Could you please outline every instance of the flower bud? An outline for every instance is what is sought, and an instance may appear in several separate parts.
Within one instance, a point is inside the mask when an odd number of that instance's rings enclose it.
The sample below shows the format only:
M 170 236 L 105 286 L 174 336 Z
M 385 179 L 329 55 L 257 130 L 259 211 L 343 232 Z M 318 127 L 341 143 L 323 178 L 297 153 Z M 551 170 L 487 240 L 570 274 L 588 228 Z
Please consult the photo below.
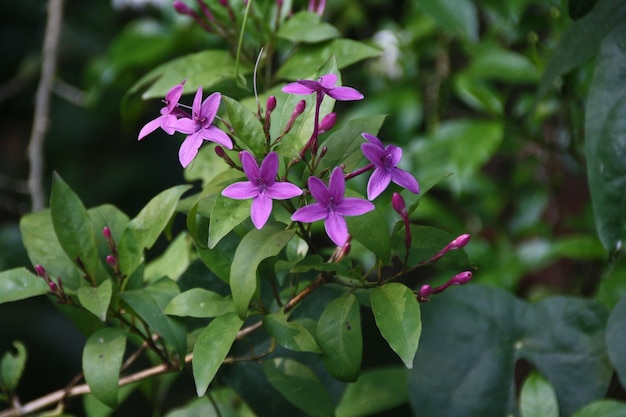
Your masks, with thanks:
M 45 278 L 47 275 L 45 268 L 41 265 L 40 264 L 36 264 L 35 266 L 35 270 L 38 276 Z
M 428 284 L 424 284 L 420 289 L 418 295 L 418 301 L 428 301 L 428 299 L 433 293 L 433 288 Z
M 470 271 L 464 271 L 454 276 L 449 282 L 453 285 L 463 285 L 470 281 L 472 277 L 472 272 Z
M 318 134 L 320 134 L 329 131 L 334 125 L 336 121 L 337 117 L 337 116 L 335 112 L 331 112 L 324 117 L 320 123 L 318 130 Z
M 108 240 L 112 239 L 112 234 L 110 228 L 107 226 L 105 226 L 102 232 L 104 237 Z
M 456 250 L 462 248 L 467 245 L 467 244 L 470 240 L 471 236 L 470 234 L 463 234 L 458 237 L 451 242 L 447 245 L 449 251 L 450 250 Z
M 48 283 L 50 291 L 53 293 L 57 293 L 58 288 L 56 284 L 52 281 L 51 281 Z
M 408 215 L 405 202 L 403 198 L 399 193 L 395 192 L 394 192 L 392 196 L 392 206 L 393 208 L 398 214 L 404 218 L 404 217 Z
M 221 158 L 223 158 L 227 155 L 226 154 L 224 150 L 221 146 L 216 146 L 214 149 L 216 154 Z
M 117 266 L 117 258 L 111 255 L 108 255 L 106 258 L 106 263 L 110 266 L 114 268 Z
M 304 100 L 300 100 L 296 105 L 294 111 L 295 114 L 299 115 L 303 113 L 306 107 L 306 101 Z
M 177 0 L 173 2 L 173 6 L 176 11 L 180 14 L 189 15 L 193 15 L 194 11 L 187 5 L 182 1 Z
M 320 151 L 319 158 L 320 158 L 324 157 L 328 150 L 328 149 L 325 145 Z
M 275 109 L 277 105 L 277 101 L 275 96 L 269 96 L 266 103 L 266 108 L 267 112 L 271 112 Z
M 227 0 L 218 0 L 220 4 L 221 5 L 225 7 L 228 7 L 229 5 L 229 1 Z

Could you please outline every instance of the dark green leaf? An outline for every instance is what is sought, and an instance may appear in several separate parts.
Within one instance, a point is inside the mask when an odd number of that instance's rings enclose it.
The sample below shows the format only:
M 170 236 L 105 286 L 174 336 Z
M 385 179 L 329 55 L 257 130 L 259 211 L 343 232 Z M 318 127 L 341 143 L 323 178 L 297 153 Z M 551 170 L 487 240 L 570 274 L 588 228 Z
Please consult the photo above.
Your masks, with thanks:
M 602 43 L 593 80 L 587 101 L 585 124 L 585 147 L 589 184 L 599 236 L 605 248 L 612 253 L 622 248 L 626 230 L 625 210 L 626 192 L 626 167 L 623 163 L 626 157 L 626 50 L 623 46 L 623 41 L 626 34 L 626 23 L 615 28 Z
M 118 395 L 119 373 L 126 346 L 126 331 L 116 328 L 104 328 L 95 332 L 87 341 L 83 351 L 83 358 L 82 358 L 84 377 L 91 390 L 91 393 L 99 400 L 109 407 L 115 408 L 118 403 Z
M 228 120 L 234 129 L 240 142 L 239 145 L 249 150 L 256 155 L 261 155 L 265 149 L 265 134 L 261 123 L 256 115 L 238 101 L 223 95 L 222 100 L 225 105 L 228 117 Z
M 417 3 L 421 9 L 428 14 L 443 28 L 455 34 L 470 40 L 474 41 L 478 40 L 478 14 L 475 4 L 470 0 L 440 0 L 436 1 L 424 0 L 418 0 Z
M 210 250 L 215 247 L 221 239 L 250 216 L 252 199 L 240 200 L 231 199 L 220 194 L 216 198 L 210 218 L 208 246 Z
M 216 317 L 227 313 L 234 312 L 234 306 L 231 299 L 227 299 L 215 292 L 206 290 L 201 288 L 193 288 L 178 295 L 172 299 L 165 309 L 165 313 L 169 315 L 188 317 L 205 318 Z
M 356 381 L 359 374 L 362 356 L 362 339 L 360 317 L 359 303 L 353 295 L 338 298 L 332 301 L 327 305 L 319 319 L 316 335 L 316 339 L 323 352 L 321 357 L 330 374 L 341 381 L 350 382 Z
M 330 417 L 334 416 L 334 405 L 331 397 L 313 371 L 304 365 L 292 359 L 282 358 L 278 358 L 263 362 L 263 370 L 269 383 L 285 397 L 290 402 L 298 408 L 311 416 L 318 417 Z
M 341 69 L 360 61 L 380 55 L 380 50 L 360 42 L 347 39 L 336 39 L 329 41 L 312 45 L 301 45 L 298 49 L 285 63 L 278 72 L 277 77 L 291 80 L 295 80 L 305 78 L 311 75 L 313 69 L 317 68 L 321 62 L 325 62 L 333 56 L 335 56 L 337 63 L 337 68 Z
M 256 274 L 257 268 L 261 261 L 269 257 L 277 255 L 286 245 L 295 233 L 295 229 L 285 230 L 284 225 L 278 224 L 266 224 L 261 230 L 253 229 L 242 239 L 235 253 L 231 268 L 230 281 L 229 282 L 236 310 L 241 318 L 245 318 L 247 314 L 249 304 L 257 288 L 257 279 Z
M 17 301 L 36 296 L 45 294 L 50 290 L 44 279 L 32 273 L 24 268 L 17 268 L 0 272 L 0 304 L 8 302 Z
M 15 352 L 8 351 L 3 354 L 0 360 L 0 386 L 9 391 L 15 390 L 22 376 L 26 364 L 27 356 L 26 349 L 22 342 L 14 341 L 12 346 L 15 348 Z
M 551 384 L 540 374 L 536 372 L 532 372 L 525 381 L 522 387 L 520 398 L 520 409 L 523 417 L 559 417 L 558 404 L 555 391 Z
M 298 352 L 308 352 L 321 353 L 321 350 L 317 344 L 312 334 L 302 325 L 295 321 L 288 321 L 284 313 L 281 311 L 275 313 L 265 315 L 263 319 L 263 325 L 268 334 L 274 338 L 278 344 L 288 349 Z
M 454 86 L 456 94 L 469 106 L 476 110 L 488 113 L 492 115 L 501 115 L 503 112 L 503 98 L 498 94 L 497 90 L 482 80 L 472 78 L 466 74 L 459 74 L 454 80 Z
M 340 32 L 333 26 L 327 23 L 321 21 L 321 16 L 315 13 L 306 11 L 296 13 L 283 23 L 277 33 L 277 37 L 296 43 L 300 42 L 309 43 L 314 43 L 335 38 L 340 36 Z
M 626 417 L 626 403 L 613 400 L 606 399 L 604 400 L 598 400 L 587 405 L 572 415 L 572 417 Z
M 403 284 L 397 283 L 389 283 L 374 289 L 370 292 L 371 308 L 378 328 L 391 347 L 398 355 L 409 370 L 413 367 L 413 361 L 417 350 L 421 332 L 420 306 L 413 292 Z
M 108 308 L 111 300 L 113 288 L 111 280 L 106 280 L 96 287 L 86 286 L 79 287 L 77 291 L 78 300 L 83 307 L 104 322 L 106 319 Z
M 626 333 L 624 330 L 626 327 L 626 297 L 622 297 L 611 313 L 607 324 L 606 337 L 608 353 L 612 363 L 623 386 L 626 386 L 626 351 L 624 348 L 626 345 Z
M 125 292 L 121 294 L 121 298 L 156 332 L 167 342 L 172 346 L 181 358 L 184 357 L 187 352 L 186 332 L 184 326 L 179 322 L 165 314 L 165 309 L 172 299 L 179 294 L 180 290 L 175 282 L 168 278 L 164 278 L 144 288 Z
M 98 253 L 93 225 L 89 216 L 84 206 L 78 197 L 56 172 L 53 178 L 50 202 L 50 212 L 54 229 L 60 243 L 70 260 L 82 266 L 91 279 L 97 280 L 98 270 Z
M 405 369 L 397 368 L 379 368 L 364 371 L 356 382 L 348 384 L 335 413 L 337 417 L 363 417 L 383 412 L 409 402 L 409 394 L 407 384 L 407 374 Z
M 203 396 L 227 355 L 232 345 L 243 322 L 235 312 L 216 317 L 200 334 L 193 350 L 193 358 L 192 362 L 194 379 L 195 379 L 197 395 Z
M 357 241 L 376 255 L 376 257 L 386 264 L 389 260 L 391 243 L 389 230 L 385 219 L 377 208 L 371 211 L 359 216 L 346 217 L 349 232 L 353 239 Z

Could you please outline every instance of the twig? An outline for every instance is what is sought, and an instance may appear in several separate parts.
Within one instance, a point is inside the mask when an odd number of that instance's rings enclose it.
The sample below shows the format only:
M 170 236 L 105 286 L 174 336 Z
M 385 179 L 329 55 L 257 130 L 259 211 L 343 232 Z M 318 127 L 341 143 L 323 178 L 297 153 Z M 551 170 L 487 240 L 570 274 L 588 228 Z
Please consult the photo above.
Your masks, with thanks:
M 37 90 L 34 115 L 33 126 L 27 152 L 30 165 L 28 184 L 31 196 L 32 210 L 36 211 L 45 207 L 45 199 L 43 185 L 43 167 L 44 163 L 43 152 L 44 139 L 48 129 L 49 121 L 50 94 L 53 84 L 57 61 L 57 51 L 61 29 L 63 0 L 48 0 L 48 15 L 43 46 L 41 76 Z

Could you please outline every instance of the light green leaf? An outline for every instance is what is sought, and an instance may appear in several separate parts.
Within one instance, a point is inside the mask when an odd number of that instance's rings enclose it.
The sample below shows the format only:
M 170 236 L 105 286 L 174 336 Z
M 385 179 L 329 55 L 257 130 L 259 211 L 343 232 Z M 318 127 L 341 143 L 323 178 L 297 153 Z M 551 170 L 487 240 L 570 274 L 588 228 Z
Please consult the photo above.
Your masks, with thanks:
M 96 287 L 86 286 L 79 287 L 77 291 L 78 300 L 83 307 L 104 322 L 106 319 L 108 309 L 112 295 L 112 284 L 111 280 L 106 280 Z
M 256 155 L 261 155 L 265 149 L 265 134 L 261 123 L 256 115 L 238 101 L 226 96 L 222 96 L 222 100 L 225 105 L 228 117 L 228 120 L 234 129 L 239 140 L 239 145 L 249 150 Z
M 194 379 L 195 379 L 197 395 L 203 396 L 227 355 L 232 345 L 243 322 L 235 312 L 216 317 L 200 334 L 193 350 L 193 358 L 192 363 Z
M 277 358 L 263 362 L 263 370 L 269 383 L 277 390 L 291 403 L 301 410 L 314 417 L 334 417 L 334 404 L 328 392 L 311 369 L 304 365 L 292 359 L 284 358 Z
M 186 232 L 181 232 L 169 245 L 163 254 L 146 265 L 144 276 L 144 282 L 152 282 L 165 276 L 177 281 L 189 266 L 194 256 L 189 237 Z
M 261 261 L 269 257 L 277 255 L 286 245 L 295 233 L 295 229 L 285 230 L 284 225 L 278 224 L 266 224 L 262 230 L 252 229 L 241 241 L 235 253 L 232 266 L 231 265 L 230 286 L 236 310 L 241 318 L 245 318 L 247 314 L 248 306 L 257 288 L 257 281 L 256 274 L 257 268 Z
M 295 80 L 304 78 L 309 76 L 312 68 L 317 68 L 320 62 L 325 62 L 333 56 L 337 59 L 337 68 L 341 69 L 360 61 L 369 58 L 377 57 L 381 54 L 380 50 L 360 42 L 347 39 L 335 39 L 330 41 L 311 45 L 301 45 L 298 49 L 285 63 L 278 72 L 277 77 L 290 80 Z
M 50 290 L 44 279 L 32 273 L 24 268 L 17 268 L 0 272 L 0 304 L 10 302 L 17 301 L 40 295 L 46 294 Z
M 336 411 L 336 417 L 363 417 L 382 412 L 392 409 L 408 402 L 409 396 L 407 384 L 407 374 L 405 369 L 399 368 L 380 368 L 376 369 L 370 369 L 362 372 L 357 381 L 347 385 L 346 389 L 342 396 Z
M 482 80 L 475 79 L 463 73 L 457 75 L 454 79 L 454 88 L 457 96 L 469 106 L 479 111 L 483 111 L 493 115 L 501 115 L 503 112 L 503 98 L 498 94 L 497 90 Z
M 130 221 L 123 233 L 118 244 L 119 262 L 120 269 L 125 275 L 130 276 L 143 261 L 143 250 L 152 246 L 169 222 L 183 193 L 191 187 L 186 185 L 181 185 L 169 189 L 162 192 L 149 201 L 136 217 Z
M 478 13 L 475 4 L 470 0 L 440 0 L 436 1 L 426 0 L 418 0 L 417 3 L 422 10 L 428 14 L 443 28 L 457 35 L 459 35 L 469 40 L 474 41 L 478 40 Z
M 418 346 L 421 333 L 421 324 L 420 307 L 413 292 L 403 284 L 397 283 L 389 283 L 373 289 L 370 293 L 371 308 L 378 328 L 391 347 L 398 355 L 409 370 L 413 367 L 413 362 Z
M 215 292 L 199 288 L 193 288 L 180 294 L 173 298 L 165 309 L 165 314 L 186 317 L 207 318 L 216 317 L 227 313 L 234 312 L 234 306 L 232 300 L 226 298 Z
M 359 303 L 353 295 L 339 297 L 327 305 L 319 319 L 316 334 L 316 339 L 323 352 L 321 356 L 323 362 L 330 374 L 341 381 L 350 382 L 356 381 L 359 374 L 362 356 L 362 341 L 360 317 Z
M 23 343 L 19 341 L 13 341 L 13 347 L 15 348 L 15 352 L 8 351 L 3 354 L 0 360 L 0 386 L 9 391 L 15 390 L 22 376 L 27 360 L 27 354 L 26 349 Z
M 112 408 L 116 407 L 118 403 L 118 393 L 119 375 L 126 344 L 126 332 L 118 328 L 104 328 L 97 331 L 89 337 L 84 348 L 82 358 L 84 377 L 91 390 L 91 392 L 95 397 L 106 405 Z
M 520 397 L 520 408 L 522 417 L 559 417 L 558 401 L 553 386 L 542 375 L 535 371 L 528 376 L 523 385 Z
M 626 51 L 623 46 L 623 41 L 626 34 L 626 24 L 621 24 L 613 30 L 602 43 L 587 101 L 585 121 L 585 147 L 589 184 L 598 234 L 605 248 L 611 254 L 623 248 L 626 232 L 626 166 L 624 162 L 626 158 Z
M 93 225 L 86 209 L 78 197 L 56 172 L 53 177 L 50 201 L 50 212 L 54 230 L 62 247 L 71 261 L 83 266 L 85 271 L 92 279 L 96 280 L 98 271 L 98 253 Z
M 572 415 L 572 417 L 626 417 L 626 403 L 608 399 L 595 401 L 582 408 Z
M 321 353 L 321 350 L 317 344 L 312 334 L 302 325 L 295 321 L 290 322 L 281 310 L 275 313 L 265 315 L 263 319 L 263 325 L 268 334 L 274 338 L 278 344 L 288 349 L 298 352 L 308 352 Z
M 129 305 L 145 322 L 167 342 L 172 346 L 181 358 L 187 353 L 187 344 L 185 327 L 175 319 L 166 315 L 164 310 L 170 302 L 180 291 L 176 283 L 168 278 L 164 278 L 144 288 L 125 292 L 120 295 L 123 301 Z
M 216 198 L 210 218 L 209 229 L 209 234 L 208 245 L 209 249 L 213 249 L 219 242 L 226 235 L 250 216 L 252 199 L 238 200 L 223 196 L 220 193 Z
M 327 23 L 321 21 L 321 16 L 315 13 L 307 11 L 301 11 L 292 16 L 281 25 L 277 33 L 277 37 L 296 43 L 300 42 L 309 43 L 314 43 L 323 41 L 338 37 L 342 34 L 333 26 Z

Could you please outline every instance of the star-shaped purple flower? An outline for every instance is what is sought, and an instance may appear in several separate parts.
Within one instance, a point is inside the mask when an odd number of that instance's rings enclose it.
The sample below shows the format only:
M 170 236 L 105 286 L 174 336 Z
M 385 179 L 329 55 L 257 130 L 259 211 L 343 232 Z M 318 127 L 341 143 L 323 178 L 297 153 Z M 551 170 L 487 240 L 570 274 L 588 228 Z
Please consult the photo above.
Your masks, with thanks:
M 185 81 L 184 81 L 176 85 L 169 90 L 165 97 L 165 104 L 167 105 L 160 110 L 161 115 L 145 124 L 140 131 L 137 139 L 140 140 L 160 127 L 167 133 L 171 135 L 175 132 L 175 129 L 171 127 L 171 124 L 177 120 L 178 107 L 178 102 L 182 94 Z
M 308 181 L 308 185 L 310 192 L 317 202 L 298 209 L 292 216 L 291 220 L 309 223 L 324 219 L 325 229 L 328 235 L 337 246 L 343 246 L 346 242 L 348 238 L 348 229 L 344 216 L 355 216 L 363 214 L 372 210 L 376 207 L 370 202 L 359 198 L 345 198 L 345 180 L 344 175 L 341 169 L 338 167 L 332 171 L 328 187 L 317 177 L 310 177 Z
M 233 143 L 229 136 L 217 127 L 212 125 L 221 101 L 221 94 L 217 92 L 210 95 L 207 99 L 202 102 L 202 88 L 200 87 L 195 95 L 192 108 L 192 118 L 184 117 L 177 120 L 170 125 L 177 131 L 188 135 L 182 144 L 179 151 L 179 159 L 182 166 L 187 167 L 195 157 L 204 140 L 213 141 L 229 149 L 233 149 Z
M 402 157 L 402 149 L 398 147 L 391 145 L 384 146 L 382 142 L 376 137 L 368 133 L 361 134 L 370 143 L 363 143 L 361 146 L 363 153 L 370 162 L 374 165 L 375 169 L 369 180 L 367 187 L 368 199 L 373 200 L 383 192 L 391 182 L 393 182 L 416 194 L 420 191 L 418 182 L 411 174 L 397 167 Z
M 335 86 L 337 79 L 337 75 L 331 73 L 320 77 L 317 81 L 311 80 L 300 80 L 287 84 L 281 90 L 286 93 L 300 95 L 307 95 L 315 92 L 321 95 L 327 95 L 337 100 L 342 101 L 360 100 L 363 99 L 363 95 L 357 90 L 353 88 L 344 86 Z
M 235 199 L 253 199 L 251 210 L 251 218 L 254 225 L 257 229 L 261 229 L 267 221 L 271 213 L 272 207 L 272 199 L 282 200 L 287 199 L 301 195 L 303 191 L 295 185 L 288 182 L 277 182 L 276 178 L 278 170 L 279 161 L 277 152 L 270 152 L 262 162 L 260 168 L 253 156 L 250 152 L 243 150 L 239 155 L 248 181 L 231 184 L 222 191 L 222 195 Z

